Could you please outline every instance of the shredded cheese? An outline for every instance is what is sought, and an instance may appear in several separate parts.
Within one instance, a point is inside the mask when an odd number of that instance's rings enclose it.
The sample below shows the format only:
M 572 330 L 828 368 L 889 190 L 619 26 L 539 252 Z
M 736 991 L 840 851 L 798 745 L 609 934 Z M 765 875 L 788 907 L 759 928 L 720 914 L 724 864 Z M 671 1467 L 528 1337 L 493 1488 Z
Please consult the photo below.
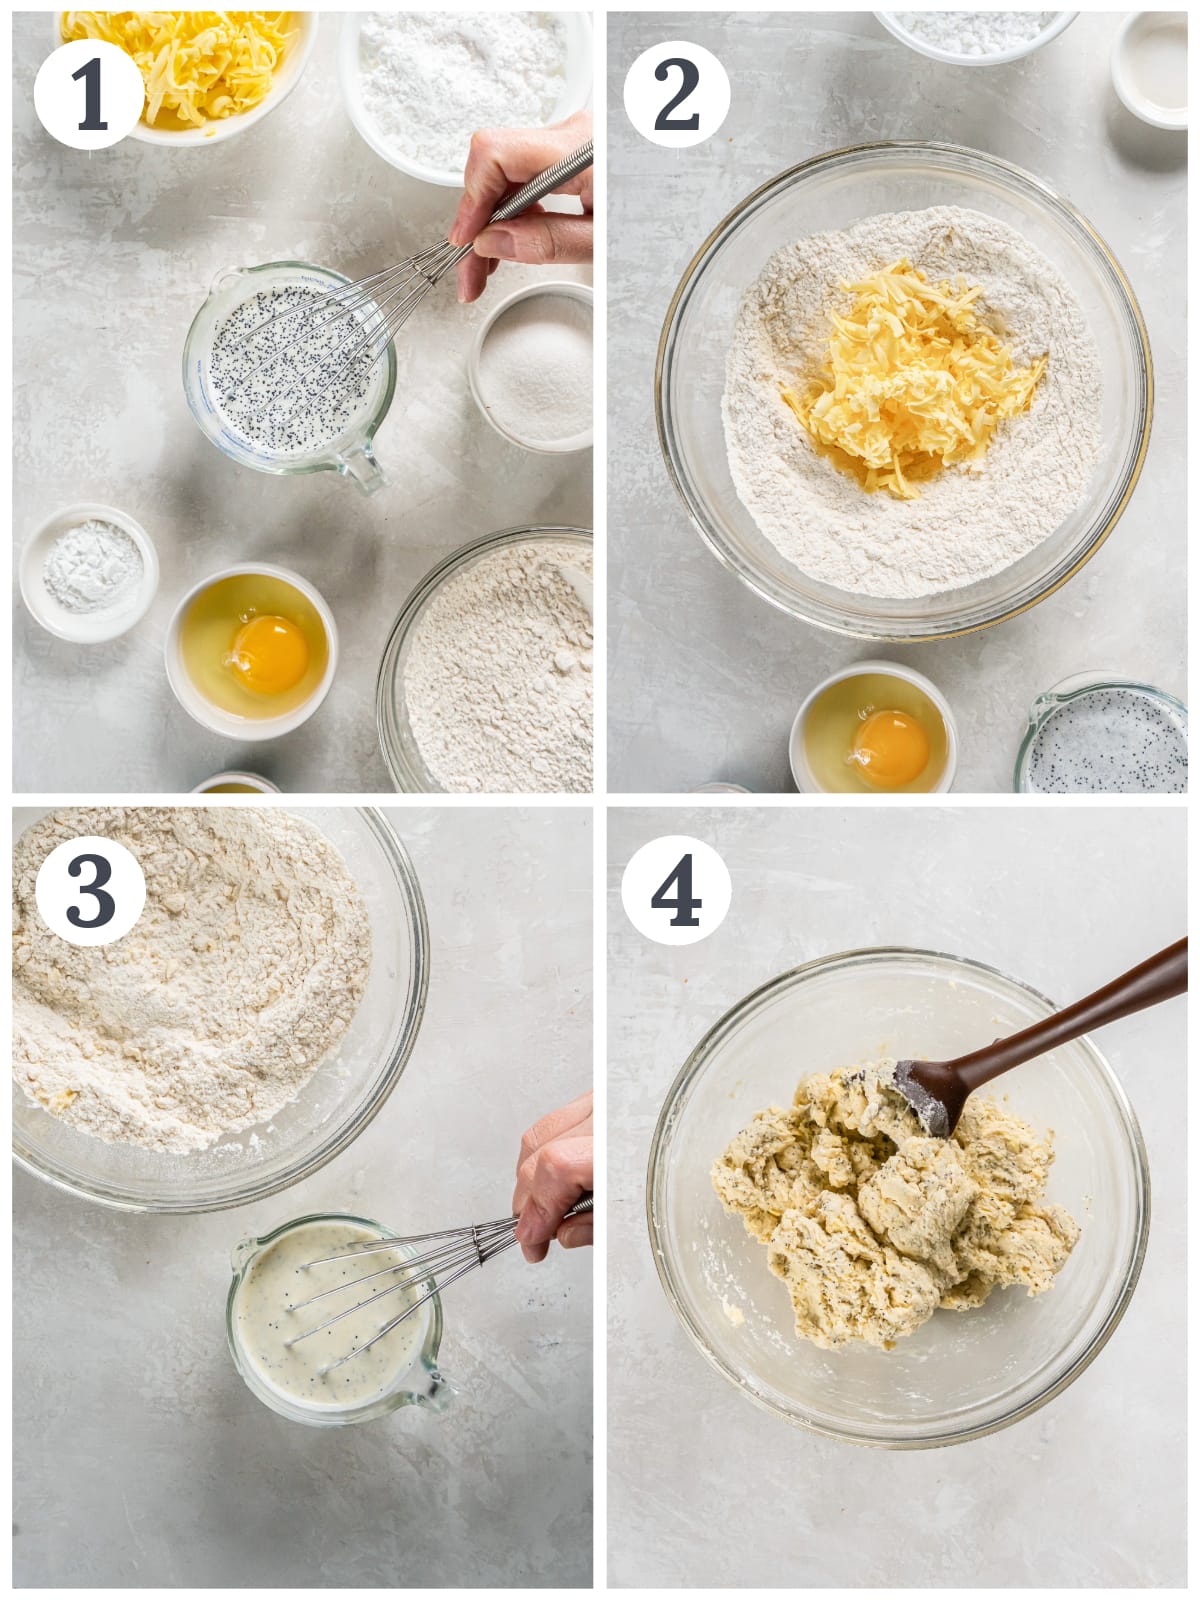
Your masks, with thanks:
M 855 298 L 848 312 L 833 315 L 827 366 L 805 389 L 785 388 L 782 396 L 818 449 L 872 492 L 882 489 L 903 500 L 920 498 L 916 484 L 931 478 L 948 466 L 979 461 L 985 454 L 998 424 L 1027 410 L 1048 361 L 1044 355 L 1025 368 L 1015 368 L 1009 348 L 978 317 L 973 306 L 983 290 L 964 281 L 931 283 L 904 258 L 889 268 L 841 287 Z
M 131 56 L 141 70 L 147 90 L 143 119 L 150 126 L 174 130 L 199 127 L 244 113 L 262 103 L 271 90 L 275 73 L 296 33 L 292 13 L 222 13 L 197 11 L 177 13 L 62 13 L 62 39 L 95 39 L 115 44 Z

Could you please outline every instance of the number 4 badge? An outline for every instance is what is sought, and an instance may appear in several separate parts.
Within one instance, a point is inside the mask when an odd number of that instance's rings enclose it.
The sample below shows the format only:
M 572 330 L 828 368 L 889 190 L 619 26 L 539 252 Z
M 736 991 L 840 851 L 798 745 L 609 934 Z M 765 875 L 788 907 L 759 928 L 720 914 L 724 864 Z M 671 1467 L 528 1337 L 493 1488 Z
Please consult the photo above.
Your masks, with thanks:
M 695 943 L 717 930 L 725 917 L 731 902 L 731 876 L 722 858 L 709 843 L 686 836 L 663 836 L 639 848 L 624 870 L 621 889 L 623 906 L 631 922 L 644 936 L 661 944 L 678 945 Z
M 730 106 L 731 94 L 729 79 L 720 61 L 707 48 L 684 41 L 667 41 L 643 52 L 629 69 L 624 86 L 624 103 L 628 119 L 642 136 L 655 143 L 672 148 L 690 147 L 711 138 L 723 124 Z

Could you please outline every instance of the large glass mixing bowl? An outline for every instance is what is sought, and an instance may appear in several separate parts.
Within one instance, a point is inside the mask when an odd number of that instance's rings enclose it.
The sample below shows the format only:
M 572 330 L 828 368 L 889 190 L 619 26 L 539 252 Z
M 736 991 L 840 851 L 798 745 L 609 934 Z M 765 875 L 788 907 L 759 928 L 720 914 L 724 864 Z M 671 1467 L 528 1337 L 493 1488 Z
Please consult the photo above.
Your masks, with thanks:
M 398 792 L 444 793 L 439 779 L 428 767 L 412 729 L 406 701 L 406 671 L 416 628 L 429 607 L 445 586 L 498 551 L 514 545 L 548 543 L 577 547 L 581 559 L 590 559 L 593 547 L 593 533 L 573 527 L 538 526 L 503 530 L 483 536 L 459 548 L 431 570 L 409 596 L 394 625 L 383 655 L 376 684 L 376 724 L 382 755 Z
M 674 1311 L 705 1358 L 747 1397 L 795 1425 L 851 1443 L 913 1449 L 959 1442 L 994 1432 L 1039 1408 L 1082 1372 L 1110 1337 L 1136 1288 L 1148 1236 L 1150 1203 L 1146 1152 L 1133 1111 L 1116 1076 L 1087 1037 L 1007 1073 L 991 1090 L 1016 1114 L 1057 1136 L 1047 1198 L 1065 1206 L 1081 1226 L 1081 1237 L 1050 1291 L 1032 1299 L 1019 1287 L 995 1292 L 973 1312 L 940 1312 L 889 1353 L 870 1347 L 825 1351 L 795 1336 L 790 1298 L 767 1266 L 766 1250 L 722 1207 L 710 1182 L 710 1168 L 735 1133 L 767 1106 L 788 1104 L 800 1076 L 885 1056 L 947 1058 L 1036 1021 L 1056 1008 L 1036 991 L 980 963 L 932 952 L 869 948 L 819 959 L 773 979 L 737 1004 L 702 1038 L 672 1085 L 655 1131 L 648 1172 L 648 1223 L 656 1267 Z
M 126 1211 L 181 1213 L 211 1211 L 249 1203 L 280 1191 L 315 1172 L 352 1143 L 383 1106 L 407 1065 L 423 1015 L 428 981 L 428 931 L 422 894 L 409 856 L 383 815 L 371 809 L 289 807 L 290 811 L 318 828 L 341 853 L 365 900 L 371 928 L 372 960 L 366 991 L 346 1033 L 294 1099 L 263 1126 L 241 1130 L 206 1151 L 193 1154 L 159 1153 L 89 1137 L 47 1113 L 13 1084 L 13 1153 L 20 1164 L 63 1190 Z M 45 812 L 17 810 L 14 821 L 18 833 Z
M 831 152 L 791 168 L 749 195 L 711 234 L 687 269 L 669 307 L 660 341 L 656 377 L 656 404 L 660 441 L 669 474 L 695 526 L 713 553 L 753 590 L 780 609 L 823 628 L 864 639 L 916 641 L 966 633 L 1017 615 L 1057 589 L 1082 567 L 1115 526 L 1136 484 L 1148 444 L 1152 407 L 1152 368 L 1147 334 L 1130 284 L 1105 243 L 1077 211 L 1037 178 L 987 154 L 947 145 L 914 142 L 870 145 Z M 729 470 L 721 411 L 726 358 L 741 297 L 777 249 L 814 233 L 840 230 L 866 216 L 942 205 L 975 209 L 1016 228 L 1071 283 L 1090 325 L 1103 371 L 1102 444 L 1085 498 L 1051 535 L 1015 564 L 971 586 L 917 599 L 884 599 L 842 591 L 808 577 L 769 542 L 739 498 Z

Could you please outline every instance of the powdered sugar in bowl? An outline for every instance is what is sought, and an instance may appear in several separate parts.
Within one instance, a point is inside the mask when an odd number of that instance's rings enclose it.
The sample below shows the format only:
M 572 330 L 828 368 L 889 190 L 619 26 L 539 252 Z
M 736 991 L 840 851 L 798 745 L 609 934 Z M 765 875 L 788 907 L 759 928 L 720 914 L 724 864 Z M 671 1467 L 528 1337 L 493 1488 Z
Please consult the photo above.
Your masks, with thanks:
M 469 356 L 468 373 L 472 394 L 483 416 L 505 439 L 535 453 L 567 454 L 593 447 L 592 386 L 593 292 L 588 285 L 568 281 L 537 282 L 520 289 L 499 304 L 480 327 Z
M 918 12 L 875 12 L 878 21 L 896 38 L 915 51 L 933 60 L 967 66 L 1000 65 L 1025 58 L 1060 36 L 1075 19 L 1078 12 L 986 12 L 922 11 Z
M 492 127 L 544 127 L 563 121 L 589 104 L 592 79 L 590 18 L 583 12 L 443 12 L 405 11 L 352 13 L 344 19 L 339 42 L 339 78 L 347 110 L 358 133 L 378 156 L 413 179 L 445 187 L 461 187 L 471 136 L 478 129 Z
M 275 475 L 332 470 L 352 478 L 366 494 L 387 481 L 373 454 L 373 439 L 390 406 L 395 387 L 396 359 L 392 345 L 380 354 L 355 332 L 371 307 L 356 309 L 353 317 L 327 318 L 329 331 L 312 336 L 316 323 L 307 305 L 350 281 L 334 270 L 299 261 L 281 261 L 219 272 L 189 330 L 183 353 L 183 384 L 188 405 L 199 427 L 218 449 L 236 463 Z M 327 381 L 301 390 L 302 366 L 295 353 L 297 342 L 304 344 L 305 365 Z
M 824 154 L 787 171 L 749 195 L 709 236 L 686 271 L 669 307 L 659 347 L 656 395 L 660 440 L 669 473 L 699 534 L 724 564 L 772 605 L 811 623 L 852 636 L 898 642 L 952 636 L 1015 616 L 1058 588 L 1080 569 L 1114 528 L 1138 480 L 1148 443 L 1153 400 L 1149 342 L 1137 302 L 1117 261 L 1085 219 L 1037 178 L 987 154 L 946 145 L 913 142 L 858 147 Z M 741 500 L 731 473 L 722 413 L 727 360 L 742 297 L 777 251 L 815 235 L 834 232 L 887 213 L 917 212 L 933 207 L 960 207 L 994 219 L 1020 234 L 1071 285 L 1094 344 L 1100 373 L 1099 452 L 1081 496 L 1054 529 L 1019 559 L 970 584 L 898 598 L 861 593 L 810 577 L 767 538 Z

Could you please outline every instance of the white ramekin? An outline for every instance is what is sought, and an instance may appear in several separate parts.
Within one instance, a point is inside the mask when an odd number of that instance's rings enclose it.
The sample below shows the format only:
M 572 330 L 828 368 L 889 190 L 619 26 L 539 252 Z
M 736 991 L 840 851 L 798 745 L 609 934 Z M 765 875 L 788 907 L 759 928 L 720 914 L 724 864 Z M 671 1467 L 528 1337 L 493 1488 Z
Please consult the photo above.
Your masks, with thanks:
M 214 775 L 190 791 L 194 794 L 211 794 L 217 786 L 223 784 L 239 783 L 258 793 L 280 793 L 278 786 L 257 774 L 239 770 L 227 770 Z
M 339 40 L 338 71 L 344 102 L 355 129 L 371 149 L 386 162 L 407 175 L 425 183 L 452 188 L 462 188 L 467 151 L 463 150 L 463 165 L 453 170 L 434 168 L 384 143 L 367 112 L 361 92 L 359 37 L 364 13 L 348 13 L 344 18 Z M 548 12 L 563 24 L 566 37 L 565 81 L 558 103 L 548 120 L 550 125 L 562 122 L 590 104 L 592 84 L 592 23 L 586 12 Z
M 119 637 L 137 624 L 147 613 L 159 585 L 159 565 L 155 547 L 141 525 L 125 512 L 102 504 L 88 503 L 63 508 L 45 522 L 23 548 L 18 569 L 21 595 L 30 613 L 40 625 L 55 636 L 76 643 L 103 643 Z M 124 605 L 90 613 L 75 613 L 62 606 L 47 590 L 41 576 L 45 559 L 56 538 L 88 520 L 98 520 L 117 526 L 135 542 L 143 559 L 143 578 L 131 599 Z
M 1186 104 L 1181 107 L 1166 107 L 1147 97 L 1137 86 L 1130 70 L 1130 61 L 1138 36 L 1158 26 L 1182 24 L 1185 34 L 1185 69 L 1186 65 L 1186 45 L 1187 13 L 1136 12 L 1129 15 L 1120 28 L 1114 42 L 1110 65 L 1114 90 L 1127 110 L 1147 124 L 1167 131 L 1186 131 L 1188 124 L 1188 109 Z
M 880 660 L 868 660 L 853 663 L 827 677 L 813 688 L 802 704 L 794 720 L 789 738 L 789 762 L 798 790 L 803 793 L 827 793 L 816 780 L 810 768 L 804 748 L 804 731 L 809 714 L 817 698 L 832 685 L 850 678 L 872 674 L 886 675 L 900 679 L 920 689 L 938 709 L 946 729 L 947 747 L 945 766 L 939 780 L 928 793 L 943 793 L 951 791 L 957 767 L 957 728 L 950 706 L 939 688 L 921 673 L 895 662 Z M 880 797 L 885 797 L 886 791 L 879 790 Z
M 472 395 L 481 414 L 502 437 L 533 453 L 546 454 L 574 454 L 593 447 L 594 426 L 575 436 L 553 441 L 528 439 L 506 427 L 488 408 L 483 395 L 480 376 L 480 364 L 483 348 L 495 324 L 518 303 L 544 296 L 559 296 L 576 300 L 594 311 L 593 289 L 588 284 L 567 280 L 553 280 L 530 284 L 514 292 L 498 304 L 479 328 L 468 355 L 468 377 Z
M 302 76 L 314 46 L 318 27 L 318 12 L 292 12 L 298 21 L 302 37 L 286 54 L 269 94 L 259 105 L 244 113 L 208 123 L 202 128 L 176 130 L 152 127 L 140 120 L 127 136 L 135 141 L 159 145 L 203 147 L 212 146 L 236 136 L 261 120 L 280 105 Z M 62 43 L 62 12 L 52 12 L 55 46 Z
M 1009 49 L 983 55 L 962 55 L 941 49 L 908 32 L 897 20 L 897 13 L 878 11 L 873 14 L 884 28 L 896 38 L 914 51 L 930 59 L 953 65 L 976 66 L 1000 65 L 1023 59 L 1061 35 L 1080 13 L 1074 11 L 1054 13 L 1051 22 L 1035 37 Z
M 287 734 L 308 720 L 324 700 L 335 676 L 338 657 L 338 636 L 333 614 L 322 595 L 305 579 L 290 569 L 264 563 L 244 563 L 220 569 L 193 586 L 181 599 L 169 623 L 164 650 L 166 673 L 176 698 L 193 719 L 212 732 L 246 742 L 260 742 Z M 242 574 L 265 575 L 281 580 L 300 590 L 318 612 L 327 635 L 328 657 L 325 674 L 309 699 L 291 711 L 274 717 L 252 718 L 238 716 L 212 704 L 194 685 L 182 659 L 181 632 L 184 615 L 199 595 L 221 581 Z

